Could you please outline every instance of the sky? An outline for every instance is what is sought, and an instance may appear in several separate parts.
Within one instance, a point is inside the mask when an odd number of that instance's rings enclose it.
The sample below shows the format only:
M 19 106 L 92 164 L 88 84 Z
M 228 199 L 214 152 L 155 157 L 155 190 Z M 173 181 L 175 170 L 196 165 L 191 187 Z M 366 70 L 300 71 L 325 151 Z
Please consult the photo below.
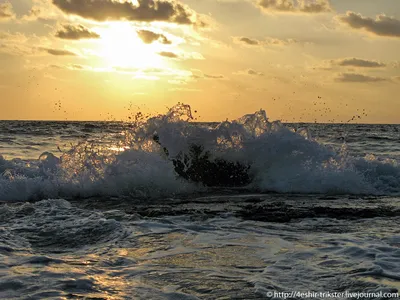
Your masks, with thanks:
M 289 122 L 319 122 L 400 123 L 400 0 L 120 0 L 0 0 L 0 120 L 126 120 L 133 112 L 161 113 L 178 103 L 190 104 L 198 121 L 217 121 L 236 118 L 263 109 L 271 119 Z

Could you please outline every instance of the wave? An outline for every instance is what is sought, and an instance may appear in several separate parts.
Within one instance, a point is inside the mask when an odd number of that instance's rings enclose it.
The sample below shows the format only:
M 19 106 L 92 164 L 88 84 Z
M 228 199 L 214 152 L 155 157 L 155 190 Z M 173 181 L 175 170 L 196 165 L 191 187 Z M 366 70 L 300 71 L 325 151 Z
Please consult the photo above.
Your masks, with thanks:
M 201 191 L 206 188 L 200 183 L 190 182 L 177 175 L 173 162 L 181 159 L 184 168 L 188 169 L 193 162 L 184 155 L 189 154 L 193 145 L 200 145 L 203 153 L 207 153 L 210 161 L 224 160 L 250 166 L 248 171 L 252 180 L 246 188 L 259 192 L 345 194 L 400 195 L 400 168 L 397 161 L 379 159 L 371 155 L 364 158 L 354 157 L 348 154 L 345 145 L 340 149 L 318 143 L 306 128 L 292 129 L 278 121 L 270 122 L 265 111 L 261 110 L 253 114 L 246 115 L 234 121 L 225 121 L 215 126 L 202 126 L 192 123 L 193 118 L 190 105 L 178 104 L 164 114 L 147 119 L 139 113 L 133 117 L 132 123 L 121 139 L 112 145 L 106 145 L 100 141 L 96 142 L 82 142 L 58 157 L 51 153 L 43 153 L 37 160 L 5 159 L 0 156 L 0 201 L 17 201 L 38 200 L 52 198 L 76 198 L 100 196 L 169 197 Z M 153 140 L 156 134 L 159 141 Z
M 19 206 L 9 206 L 5 205 L 0 208 L 0 225 L 7 224 L 7 228 L 3 228 L 3 235 L 0 241 L 4 250 L 11 252 L 24 249 L 31 250 L 32 248 L 58 252 L 71 250 L 98 244 L 103 244 L 109 242 L 114 242 L 122 237 L 129 235 L 129 231 L 119 222 L 111 218 L 107 218 L 107 214 L 73 207 L 68 201 L 61 199 L 51 199 L 35 202 L 37 203 L 25 203 Z M 37 257 L 29 263 L 36 263 L 45 262 L 50 258 L 41 257 Z

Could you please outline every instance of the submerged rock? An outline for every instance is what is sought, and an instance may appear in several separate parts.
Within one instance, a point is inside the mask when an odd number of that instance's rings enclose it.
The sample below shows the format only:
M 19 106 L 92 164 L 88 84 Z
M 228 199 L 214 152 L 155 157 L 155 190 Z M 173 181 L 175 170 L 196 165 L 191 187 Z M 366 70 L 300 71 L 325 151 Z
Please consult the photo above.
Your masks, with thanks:
M 175 172 L 182 178 L 189 181 L 203 184 L 203 185 L 211 187 L 219 187 L 223 186 L 228 187 L 238 187 L 245 186 L 251 183 L 252 179 L 249 172 L 251 165 L 230 161 L 220 158 L 212 158 L 210 151 L 205 151 L 202 145 L 193 144 L 190 145 L 188 154 L 180 152 L 175 158 L 170 158 L 173 163 Z M 167 157 L 169 157 L 169 150 L 160 144 L 158 135 L 154 135 L 153 140 L 161 146 Z

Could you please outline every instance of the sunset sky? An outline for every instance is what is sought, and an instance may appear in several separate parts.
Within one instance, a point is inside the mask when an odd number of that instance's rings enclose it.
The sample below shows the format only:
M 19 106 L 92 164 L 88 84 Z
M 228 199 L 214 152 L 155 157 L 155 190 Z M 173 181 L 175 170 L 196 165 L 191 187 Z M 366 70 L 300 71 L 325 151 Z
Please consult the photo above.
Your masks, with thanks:
M 129 114 L 128 107 L 138 110 L 161 113 L 178 102 L 188 103 L 198 111 L 199 120 L 206 121 L 233 119 L 263 108 L 271 118 L 287 121 L 320 122 L 345 122 L 357 116 L 352 122 L 371 123 L 400 123 L 400 0 L 149 0 L 0 0 L 0 119 L 92 120 L 125 119 Z

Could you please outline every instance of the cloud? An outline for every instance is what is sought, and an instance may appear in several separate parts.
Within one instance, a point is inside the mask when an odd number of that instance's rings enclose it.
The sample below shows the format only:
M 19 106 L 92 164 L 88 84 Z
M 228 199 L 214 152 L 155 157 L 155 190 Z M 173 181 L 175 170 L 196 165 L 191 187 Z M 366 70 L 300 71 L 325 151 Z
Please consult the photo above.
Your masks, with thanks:
M 88 67 L 82 65 L 76 64 L 72 64 L 70 67 L 71 69 L 76 70 L 84 70 L 88 68 Z
M 337 65 L 342 66 L 362 67 L 365 68 L 375 68 L 384 67 L 387 65 L 386 64 L 376 61 L 371 60 L 367 60 L 358 58 L 346 58 L 344 59 L 337 60 L 332 62 Z
M 77 54 L 71 51 L 62 49 L 43 48 L 40 48 L 41 50 L 46 52 L 51 55 L 56 56 L 77 56 Z
M 93 71 L 96 70 L 89 66 L 77 64 L 62 65 L 58 65 L 52 64 L 47 66 L 48 68 L 58 70 L 63 70 L 82 71 Z
M 248 75 L 260 76 L 264 76 L 265 75 L 261 72 L 256 71 L 252 69 L 249 69 L 247 72 Z
M 205 74 L 198 70 L 194 70 L 196 74 L 192 74 L 192 76 L 191 77 L 195 79 L 214 79 L 216 80 L 221 79 L 225 79 L 225 77 L 221 74 Z
M 153 21 L 162 21 L 180 24 L 195 24 L 195 13 L 186 6 L 176 1 L 146 0 L 126 1 L 122 2 L 111 0 L 52 0 L 54 5 L 56 6 L 65 13 L 79 16 L 88 19 L 99 21 L 115 21 L 119 20 L 138 21 L 152 22 Z
M 36 43 L 45 42 L 34 35 L 32 36 L 26 36 L 25 34 L 17 32 L 0 31 L 0 52 L 5 54 L 12 55 L 22 56 L 27 55 L 34 55 L 38 50 L 31 46 Z
M 63 39 L 71 40 L 90 39 L 99 39 L 100 35 L 92 31 L 81 25 L 63 25 L 63 29 L 57 31 L 56 33 L 56 37 Z
M 264 9 L 269 10 L 280 11 L 284 12 L 296 10 L 294 4 L 292 0 L 260 0 L 258 3 L 259 6 Z
M 264 76 L 264 73 L 257 71 L 256 71 L 252 69 L 249 69 L 245 70 L 239 71 L 233 74 L 238 75 L 242 75 L 259 76 Z
M 224 76 L 222 75 L 214 75 L 204 74 L 204 78 L 209 79 L 224 79 Z
M 18 32 L 16 33 L 12 33 L 8 31 L 0 31 L 0 41 L 5 40 L 8 42 L 14 42 L 23 43 L 27 41 L 27 37 L 23 34 Z
M 305 13 L 309 14 L 318 13 L 331 12 L 332 10 L 330 5 L 329 0 L 258 0 L 256 4 L 265 11 L 269 11 L 281 13 Z
M 31 0 L 32 6 L 28 13 L 22 16 L 21 20 L 29 22 L 34 21 L 38 21 L 46 23 L 52 23 L 53 26 L 58 20 L 63 18 L 62 14 L 59 10 L 55 8 L 51 1 L 52 0 Z
M 387 79 L 382 77 L 378 77 L 370 76 L 365 75 L 356 73 L 341 73 L 335 80 L 339 82 L 350 82 L 354 83 L 373 82 L 378 82 L 387 81 Z
M 318 13 L 329 12 L 333 11 L 328 0 L 301 0 L 303 1 L 299 1 L 299 3 L 300 11 L 306 13 Z
M 35 6 L 31 8 L 28 14 L 23 16 L 22 19 L 22 20 L 27 21 L 35 21 L 41 19 L 42 13 L 42 12 L 41 8 Z
M 383 14 L 379 15 L 374 19 L 369 17 L 365 17 L 360 14 L 353 12 L 349 11 L 344 15 L 339 17 L 339 20 L 354 29 L 360 30 L 364 30 L 375 35 L 381 36 L 392 37 L 400 37 L 400 20 L 392 17 L 389 17 Z
M 264 42 L 265 45 L 282 46 L 287 46 L 292 44 L 296 44 L 300 42 L 294 39 L 285 39 L 271 38 L 267 38 Z
M 8 2 L 4 3 L 0 3 L 0 21 L 7 21 L 11 19 L 15 18 L 15 13 L 14 13 L 12 4 Z
M 188 53 L 183 52 L 183 53 L 178 54 L 173 52 L 166 51 L 162 51 L 158 53 L 161 56 L 168 58 L 174 59 L 191 60 L 189 59 L 198 60 L 203 60 L 205 59 L 202 54 L 196 52 Z
M 169 58 L 177 58 L 179 57 L 176 53 L 164 51 L 162 52 L 157 53 L 161 56 Z
M 34 49 L 33 49 L 30 47 L 25 46 L 24 44 L 14 43 L 8 43 L 4 44 L 0 43 L 0 53 L 3 53 L 9 55 L 16 55 L 18 56 L 31 55 L 35 53 Z
M 233 37 L 233 39 L 235 43 L 250 47 L 265 46 L 263 47 L 272 46 L 287 46 L 293 44 L 297 44 L 300 42 L 294 39 L 280 39 L 276 38 L 268 37 L 262 40 L 246 37 Z
M 258 40 L 245 37 L 240 37 L 238 38 L 238 42 L 239 42 L 249 45 L 253 46 L 256 45 L 260 45 L 261 42 Z
M 321 64 L 311 65 L 309 68 L 313 70 L 324 70 L 326 71 L 339 70 L 343 67 L 348 67 L 348 71 L 350 71 L 350 68 L 384 68 L 389 66 L 393 68 L 395 67 L 394 63 L 388 64 L 378 61 L 352 57 L 349 58 L 345 58 L 330 60 L 325 60 L 320 63 Z
M 144 43 L 149 44 L 154 43 L 152 42 L 158 41 L 163 44 L 170 44 L 172 43 L 165 35 L 156 33 L 148 30 L 140 30 L 137 32 L 139 37 Z

